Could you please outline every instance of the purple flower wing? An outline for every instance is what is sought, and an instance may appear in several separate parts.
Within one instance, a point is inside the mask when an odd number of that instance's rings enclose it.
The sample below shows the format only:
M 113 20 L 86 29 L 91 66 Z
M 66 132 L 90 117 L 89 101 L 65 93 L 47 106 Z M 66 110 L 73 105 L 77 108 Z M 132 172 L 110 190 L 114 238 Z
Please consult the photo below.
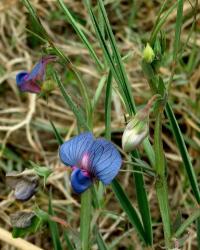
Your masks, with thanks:
M 83 154 L 89 152 L 89 150 L 94 140 L 93 136 L 91 132 L 86 132 L 76 136 L 62 144 L 59 149 L 59 153 L 61 161 L 66 165 L 80 167 L 79 165 L 83 157 Z
M 79 194 L 83 192 L 87 189 L 92 185 L 92 181 L 90 177 L 86 175 L 84 175 L 84 174 L 81 170 L 81 169 L 76 168 L 78 169 L 73 170 L 72 174 L 71 175 L 71 184 L 74 191 Z
M 47 56 L 46 56 L 41 59 L 34 67 L 30 73 L 27 79 L 25 80 L 28 81 L 30 80 L 35 81 L 44 81 L 45 76 L 45 72 L 46 66 L 47 64 L 53 61 L 55 61 L 56 57 L 54 56 L 49 56 L 51 55 Z
M 121 155 L 120 154 L 114 145 L 110 142 L 104 139 L 98 139 L 96 140 L 95 140 L 91 147 L 90 154 L 91 160 L 90 164 L 90 168 L 91 174 L 101 181 L 106 185 L 110 184 L 111 182 L 118 173 L 122 163 Z
M 19 87 L 22 92 L 38 93 L 40 93 L 41 89 L 40 86 L 33 81 L 24 81 Z

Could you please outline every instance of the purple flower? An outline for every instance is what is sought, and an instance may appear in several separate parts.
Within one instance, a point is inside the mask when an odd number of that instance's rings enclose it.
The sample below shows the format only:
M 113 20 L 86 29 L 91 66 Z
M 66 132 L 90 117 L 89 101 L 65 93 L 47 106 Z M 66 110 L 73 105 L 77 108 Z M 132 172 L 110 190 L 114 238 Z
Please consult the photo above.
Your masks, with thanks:
M 71 179 L 71 183 L 73 190 L 77 193 L 81 193 L 90 187 L 95 179 L 100 180 L 103 184 L 107 185 L 111 183 L 111 182 L 118 173 L 122 163 L 121 157 L 118 151 L 114 145 L 110 142 L 102 138 L 96 139 L 93 136 L 91 132 L 86 132 L 74 137 L 68 141 L 61 145 L 59 150 L 60 158 L 65 165 L 71 166 L 72 170 Z
M 25 71 L 18 73 L 16 77 L 16 81 L 17 85 L 20 90 L 20 91 L 25 92 L 36 93 L 40 93 L 41 89 L 42 88 L 38 85 L 40 84 L 44 81 L 45 77 L 45 73 L 46 65 L 51 62 L 56 60 L 56 57 L 51 55 L 49 55 L 42 57 L 42 58 L 35 66 L 31 72 L 29 73 Z

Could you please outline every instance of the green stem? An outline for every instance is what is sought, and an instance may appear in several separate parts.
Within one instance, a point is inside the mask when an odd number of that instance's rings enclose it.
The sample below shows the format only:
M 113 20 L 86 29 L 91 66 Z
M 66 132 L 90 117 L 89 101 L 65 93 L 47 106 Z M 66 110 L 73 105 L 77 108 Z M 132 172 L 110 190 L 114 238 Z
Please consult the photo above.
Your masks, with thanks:
M 165 240 L 165 246 L 167 249 L 170 248 L 171 231 L 170 222 L 169 207 L 168 200 L 168 196 L 167 183 L 165 173 L 165 160 L 162 141 L 161 137 L 162 131 L 162 122 L 161 124 L 162 118 L 162 112 L 158 112 L 158 114 L 156 118 L 155 131 L 154 139 L 155 155 L 155 170 L 157 174 L 156 187 L 156 192 L 160 210 L 161 215 L 163 223 L 163 227 Z
M 139 171 L 142 173 L 137 173 L 135 172 L 133 173 L 135 185 L 136 187 L 136 192 L 138 204 L 142 219 L 144 230 L 145 231 L 146 243 L 148 245 L 152 245 L 153 241 L 152 230 L 152 224 L 151 220 L 150 209 L 148 203 L 147 193 L 145 188 L 145 184 L 142 172 L 142 168 L 139 166 L 133 166 L 133 169 L 137 171 Z M 131 154 L 133 158 L 134 157 L 139 158 L 139 153 L 136 151 L 135 151 Z
M 199 215 L 196 221 L 197 237 L 197 245 L 199 250 L 200 246 L 200 212 L 198 209 Z
M 84 250 L 89 250 L 90 248 L 89 240 L 90 232 L 90 226 L 92 210 L 92 200 L 91 191 L 89 188 L 88 190 L 84 192 L 81 196 L 81 219 L 80 226 L 81 244 L 81 249 Z

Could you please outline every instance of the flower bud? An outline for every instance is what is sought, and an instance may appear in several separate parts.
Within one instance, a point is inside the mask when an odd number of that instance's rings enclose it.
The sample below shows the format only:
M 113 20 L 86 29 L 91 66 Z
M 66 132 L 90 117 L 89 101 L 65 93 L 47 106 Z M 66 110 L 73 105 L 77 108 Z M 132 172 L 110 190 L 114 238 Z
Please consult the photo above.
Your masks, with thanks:
M 41 88 L 42 93 L 48 94 L 49 93 L 56 89 L 57 86 L 54 81 L 50 80 L 46 80 L 48 81 L 43 82 L 43 84 Z
M 149 101 L 145 107 L 136 113 L 136 115 L 130 120 L 125 129 L 122 138 L 122 147 L 125 152 L 130 152 L 134 150 L 148 135 L 149 131 L 149 116 L 150 110 L 154 101 L 158 96 L 159 95 L 154 95 Z
M 149 44 L 148 42 L 144 50 L 143 51 L 143 59 L 148 63 L 152 63 L 153 59 L 154 61 L 155 54 L 153 50 Z
M 124 151 L 126 152 L 130 152 L 136 148 L 147 136 L 149 131 L 149 129 L 148 114 L 147 117 L 144 117 L 142 111 L 144 110 L 141 110 L 135 115 L 127 125 L 122 137 L 122 146 Z

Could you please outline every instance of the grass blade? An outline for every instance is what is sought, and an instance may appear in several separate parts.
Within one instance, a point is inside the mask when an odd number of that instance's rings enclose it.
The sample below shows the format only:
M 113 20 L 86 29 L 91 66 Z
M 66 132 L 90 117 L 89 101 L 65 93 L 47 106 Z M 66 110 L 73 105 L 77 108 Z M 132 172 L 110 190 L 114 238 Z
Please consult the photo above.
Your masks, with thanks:
M 113 58 L 114 56 L 114 55 L 112 56 L 111 52 L 110 52 L 103 34 L 101 30 L 101 27 L 99 27 L 99 24 L 93 12 L 89 2 L 87 1 L 89 0 L 85 0 L 85 3 L 88 9 L 93 25 L 97 35 L 99 41 L 104 53 L 105 58 L 109 65 L 113 75 L 115 79 L 119 86 L 120 91 L 122 95 L 127 107 L 129 107 L 129 113 L 132 113 L 132 111 L 134 108 L 131 103 L 133 103 L 134 102 L 129 102 L 127 101 L 127 97 L 124 93 L 123 88 L 123 84 L 121 76 L 119 72 L 120 72 L 116 66 L 116 63 Z M 105 17 L 104 19 L 104 27 L 105 25 Z M 104 18 L 103 12 L 102 15 Z M 131 104 L 131 109 L 130 107 Z
M 111 70 L 108 75 L 106 89 L 105 107 L 105 136 L 109 141 L 111 138 L 111 105 L 112 89 L 112 75 Z
M 96 235 L 96 239 L 98 247 L 99 250 L 108 250 L 108 249 L 99 231 L 97 227 L 96 227 L 95 231 Z
M 125 69 L 116 43 L 115 38 L 112 31 L 106 12 L 104 5 L 102 0 L 99 0 L 99 5 L 104 21 L 104 26 L 107 32 L 108 38 L 112 49 L 112 53 L 114 60 L 114 61 L 117 65 L 117 69 L 119 73 L 119 82 L 124 93 L 124 95 L 126 99 L 129 106 L 130 115 L 136 112 L 136 110 L 132 94 L 131 93 L 131 89 Z
M 141 238 L 145 241 L 145 235 L 144 237 L 145 231 L 144 233 L 143 227 L 139 218 L 136 211 L 135 211 L 130 202 L 119 183 L 115 179 L 112 183 L 112 188 L 124 211 L 126 212 L 129 219 L 133 226 L 135 227 L 139 234 Z M 107 81 L 105 107 L 105 130 L 106 138 L 109 139 L 111 138 L 111 104 L 112 84 L 112 74 L 110 70 Z M 143 175 L 139 174 L 138 178 L 135 178 L 136 182 L 139 182 L 135 185 L 142 184 L 142 186 L 144 190 L 144 184 L 141 180 L 142 176 Z M 145 207 L 146 206 L 143 206 L 143 211 Z M 145 194 L 145 189 L 144 191 Z
M 153 241 L 152 230 L 152 223 L 151 218 L 149 205 L 146 192 L 144 180 L 142 172 L 142 168 L 139 166 L 133 166 L 133 170 L 135 170 L 135 172 L 133 173 L 135 185 L 136 187 L 136 192 L 139 209 L 139 210 L 141 214 L 143 224 L 145 235 L 146 244 L 148 245 L 152 245 Z M 135 151 L 131 154 L 133 158 L 139 158 L 139 155 L 137 151 Z M 140 173 L 137 172 L 139 171 Z
M 199 250 L 200 248 L 200 213 L 199 216 L 196 221 L 197 235 L 197 246 Z
M 63 0 L 57 0 L 59 3 L 61 8 L 64 12 L 68 20 L 80 38 L 82 42 L 86 47 L 90 53 L 92 58 L 93 58 L 96 63 L 101 70 L 103 69 L 103 67 L 95 52 L 92 47 L 90 43 L 83 32 L 79 26 L 79 25 L 73 17 L 68 9 L 64 3 Z
M 198 210 L 194 212 L 191 216 L 189 216 L 177 230 L 174 235 L 174 237 L 179 238 L 184 232 L 184 231 L 188 229 L 189 225 L 191 225 L 191 223 L 192 223 L 200 217 L 200 211 L 198 208 Z
M 166 113 L 170 122 L 171 128 L 175 139 L 177 144 L 183 161 L 189 180 L 193 193 L 198 203 L 200 203 L 200 191 L 198 185 L 196 176 L 192 165 L 191 160 L 186 147 L 182 134 L 176 119 L 172 109 L 169 103 L 167 103 L 166 106 Z
M 26 7 L 29 12 L 33 22 L 34 26 L 38 31 L 39 35 L 47 40 L 49 40 L 49 37 L 46 31 L 42 25 L 39 18 L 38 17 L 36 13 L 29 0 L 22 0 L 22 1 Z
M 99 5 L 102 16 L 104 20 L 104 25 L 109 42 L 112 49 L 112 56 L 107 46 L 107 45 L 97 21 L 90 5 L 88 1 L 86 1 L 89 12 L 92 19 L 93 23 L 95 29 L 101 45 L 108 63 L 110 65 L 111 71 L 118 85 L 126 105 L 127 110 L 130 115 L 135 114 L 136 110 L 133 98 L 131 92 L 130 84 L 129 84 L 126 72 L 119 52 L 116 43 L 106 12 L 104 6 L 103 1 L 99 0 Z M 142 174 L 135 174 L 134 172 L 135 178 L 135 182 L 136 186 L 137 196 L 140 212 L 141 214 L 146 236 L 146 243 L 150 246 L 152 243 L 152 238 L 151 219 L 148 201 L 146 191 L 144 187 L 145 186 Z M 134 156 L 138 156 L 137 152 Z M 148 153 L 153 151 L 149 150 Z M 147 148 L 150 144 L 148 145 L 146 144 Z M 152 160 L 152 155 L 151 158 Z
M 183 0 L 178 0 L 177 13 L 176 21 L 175 32 L 174 46 L 173 57 L 174 62 L 176 62 L 178 55 L 178 51 L 180 47 L 180 39 L 182 23 L 183 15 Z
M 54 250 L 62 250 L 62 246 L 61 245 L 59 233 L 57 223 L 51 220 L 48 221 L 52 237 L 54 248 Z M 49 214 L 53 216 L 54 216 L 54 214 L 51 201 L 52 197 L 51 199 L 51 194 L 50 192 L 49 199 Z
M 79 109 L 73 101 L 71 97 L 69 96 L 65 90 L 65 89 L 56 72 L 54 72 L 54 78 L 57 83 L 66 102 L 74 114 L 80 127 L 81 127 L 85 130 L 89 130 L 89 128 L 86 122 L 85 118 Z
M 63 142 L 63 140 L 61 136 L 55 126 L 53 122 L 51 120 L 50 123 L 53 129 L 55 137 L 59 145 L 61 145 Z
M 161 16 L 159 22 L 158 21 L 155 28 L 154 28 L 152 33 L 151 34 L 150 41 L 151 45 L 153 45 L 155 41 L 157 36 L 165 22 L 168 17 L 176 7 L 177 6 L 177 2 L 176 2 L 163 14 L 162 18 Z
M 64 231 L 64 237 L 66 244 L 68 250 L 75 250 L 75 249 L 72 244 L 70 240 L 66 231 Z
M 111 185 L 112 185 L 113 192 L 114 192 L 121 206 L 126 213 L 128 217 L 129 220 L 134 227 L 138 233 L 143 242 L 146 243 L 145 232 L 144 232 L 142 224 L 136 211 L 130 202 L 130 201 L 124 191 L 121 186 L 116 179 L 114 180 L 113 180 Z
M 100 80 L 97 88 L 95 92 L 94 99 L 93 97 L 92 103 L 92 107 L 94 111 L 98 103 L 99 99 L 101 96 L 106 80 L 106 78 L 104 75 Z

